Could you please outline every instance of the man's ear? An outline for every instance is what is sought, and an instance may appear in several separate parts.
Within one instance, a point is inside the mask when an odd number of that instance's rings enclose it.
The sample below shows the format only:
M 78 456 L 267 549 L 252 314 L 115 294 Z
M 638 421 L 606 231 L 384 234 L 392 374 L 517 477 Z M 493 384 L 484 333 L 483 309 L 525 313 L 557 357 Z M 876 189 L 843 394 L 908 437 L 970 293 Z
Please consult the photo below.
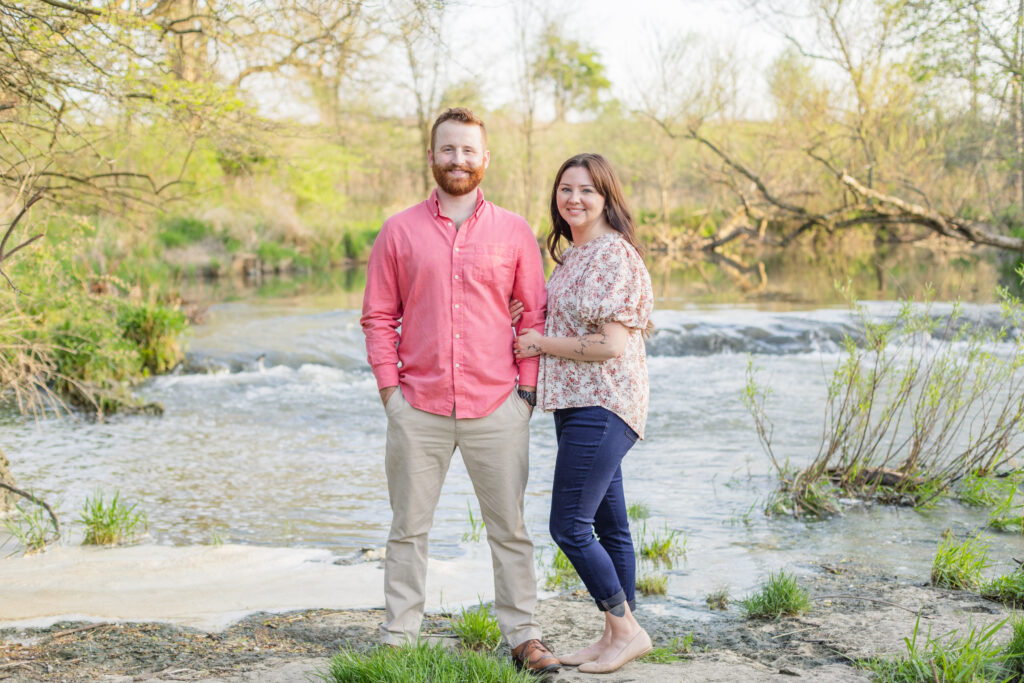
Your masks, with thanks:
M 428 148 L 427 153 L 427 158 L 428 164 L 429 166 L 433 166 L 433 157 L 432 150 Z
M 485 150 L 483 158 L 483 165 L 485 169 L 488 167 L 490 158 L 490 152 L 489 150 Z

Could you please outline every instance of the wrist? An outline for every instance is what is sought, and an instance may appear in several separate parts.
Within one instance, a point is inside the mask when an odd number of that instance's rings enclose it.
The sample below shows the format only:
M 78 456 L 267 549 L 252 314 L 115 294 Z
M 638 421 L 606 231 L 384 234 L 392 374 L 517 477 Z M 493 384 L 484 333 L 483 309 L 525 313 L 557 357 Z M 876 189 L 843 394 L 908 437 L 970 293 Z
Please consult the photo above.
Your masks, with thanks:
M 537 399 L 536 392 L 534 387 L 524 387 L 520 386 L 517 390 L 518 396 L 532 407 L 536 406 Z

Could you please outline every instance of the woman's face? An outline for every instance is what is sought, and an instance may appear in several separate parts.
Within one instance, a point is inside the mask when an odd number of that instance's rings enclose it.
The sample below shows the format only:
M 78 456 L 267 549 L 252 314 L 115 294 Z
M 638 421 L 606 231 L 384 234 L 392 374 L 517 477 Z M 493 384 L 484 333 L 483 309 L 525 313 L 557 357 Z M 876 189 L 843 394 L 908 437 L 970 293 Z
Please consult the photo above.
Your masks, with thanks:
M 556 190 L 556 204 L 560 215 L 573 230 L 585 231 L 602 219 L 605 206 L 605 198 L 598 193 L 591 176 L 585 167 L 571 167 L 563 173 Z

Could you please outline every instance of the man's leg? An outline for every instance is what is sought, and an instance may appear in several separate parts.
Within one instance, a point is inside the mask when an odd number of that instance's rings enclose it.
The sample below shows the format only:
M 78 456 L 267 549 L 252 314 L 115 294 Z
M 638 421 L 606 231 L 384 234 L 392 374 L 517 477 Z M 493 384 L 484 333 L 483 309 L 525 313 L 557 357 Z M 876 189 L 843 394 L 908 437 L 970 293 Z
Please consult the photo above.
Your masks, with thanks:
M 540 639 L 541 629 L 533 617 L 536 600 L 536 577 L 534 569 L 534 550 L 523 521 L 524 495 L 528 476 L 529 408 L 513 391 L 509 398 L 492 414 L 482 418 L 456 420 L 457 443 L 464 460 L 480 505 L 492 558 L 495 580 L 495 612 L 502 632 L 512 648 L 532 639 Z
M 388 420 L 385 467 L 393 519 L 387 543 L 385 562 L 386 621 L 381 625 L 382 642 L 395 645 L 416 642 L 424 610 L 428 535 L 438 500 L 454 449 L 454 418 L 431 414 L 412 408 L 398 390 L 389 400 L 386 409 Z

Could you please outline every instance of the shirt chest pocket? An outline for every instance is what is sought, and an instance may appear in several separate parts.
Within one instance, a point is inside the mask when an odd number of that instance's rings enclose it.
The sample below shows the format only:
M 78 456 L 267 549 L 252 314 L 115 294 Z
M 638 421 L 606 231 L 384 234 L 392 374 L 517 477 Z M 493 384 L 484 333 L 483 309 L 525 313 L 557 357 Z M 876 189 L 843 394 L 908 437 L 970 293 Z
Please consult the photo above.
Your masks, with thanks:
M 469 271 L 473 279 L 478 282 L 493 284 L 511 283 L 515 264 L 515 251 L 513 247 L 508 245 L 477 245 L 471 253 L 471 260 L 469 266 Z

